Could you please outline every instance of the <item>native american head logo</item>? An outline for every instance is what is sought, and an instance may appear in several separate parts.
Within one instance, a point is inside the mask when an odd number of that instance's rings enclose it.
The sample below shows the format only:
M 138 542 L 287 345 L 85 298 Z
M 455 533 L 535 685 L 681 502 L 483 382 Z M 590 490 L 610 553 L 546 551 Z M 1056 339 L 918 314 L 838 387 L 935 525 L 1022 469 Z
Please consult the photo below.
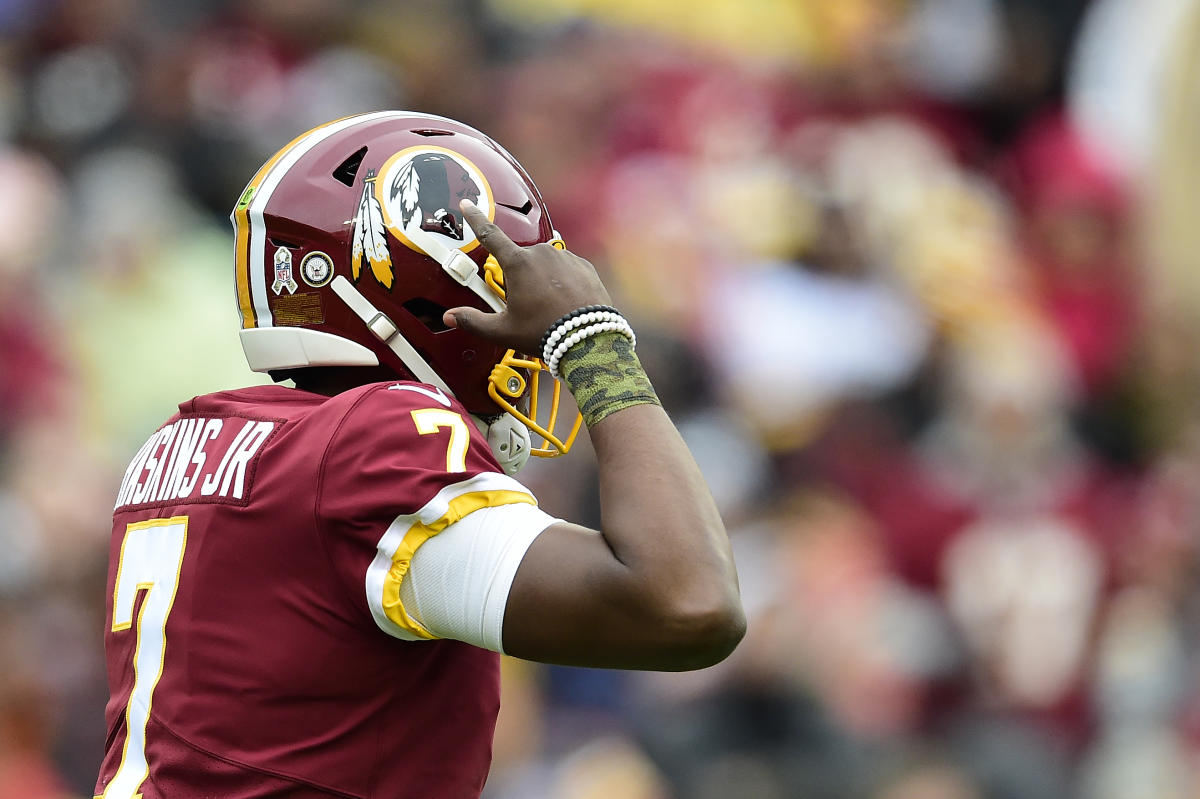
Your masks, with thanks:
M 464 198 L 478 204 L 481 189 L 464 166 L 447 153 L 427 152 L 418 154 L 398 169 L 386 188 L 388 204 L 399 206 L 402 226 L 406 229 L 415 221 L 421 230 L 441 234 L 461 241 L 464 237 L 461 215 L 458 206 Z
M 474 236 L 463 220 L 459 205 L 463 199 L 470 199 L 490 218 L 494 213 L 491 190 L 482 172 L 467 158 L 449 149 L 432 146 L 419 146 L 404 150 L 394 155 L 382 166 L 376 188 L 388 227 L 396 237 L 417 249 L 421 249 L 417 242 L 427 233 L 443 237 L 440 242 L 448 247 L 466 249 L 474 244 Z
M 393 268 L 385 231 L 412 249 L 427 253 L 440 248 L 469 250 L 477 244 L 474 235 L 463 219 L 459 204 L 464 199 L 472 200 L 489 218 L 494 217 L 494 204 L 490 187 L 481 171 L 465 157 L 449 149 L 432 146 L 418 146 L 405 149 L 388 158 L 377 173 L 369 171 L 365 179 L 355 222 L 352 265 L 353 276 L 357 281 L 365 262 L 381 284 L 390 289 L 394 281 Z

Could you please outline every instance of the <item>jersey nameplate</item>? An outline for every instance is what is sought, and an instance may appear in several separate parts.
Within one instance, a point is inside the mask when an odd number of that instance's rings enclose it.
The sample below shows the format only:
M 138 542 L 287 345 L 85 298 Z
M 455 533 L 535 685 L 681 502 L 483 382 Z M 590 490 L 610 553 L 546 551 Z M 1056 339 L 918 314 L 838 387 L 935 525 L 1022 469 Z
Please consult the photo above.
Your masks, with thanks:
M 126 471 L 114 510 L 127 507 L 161 504 L 191 504 L 207 502 L 243 502 L 248 500 L 255 462 L 262 446 L 277 426 L 277 422 L 233 417 L 187 417 L 161 428 L 141 448 Z

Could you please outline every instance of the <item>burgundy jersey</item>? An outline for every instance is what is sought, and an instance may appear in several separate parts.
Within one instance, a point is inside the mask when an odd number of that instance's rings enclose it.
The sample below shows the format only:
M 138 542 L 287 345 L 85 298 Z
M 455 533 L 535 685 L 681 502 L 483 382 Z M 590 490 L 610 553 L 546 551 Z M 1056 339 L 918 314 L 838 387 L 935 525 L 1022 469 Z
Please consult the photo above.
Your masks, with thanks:
M 331 398 L 275 385 L 207 395 L 187 402 L 138 452 L 126 473 L 114 513 L 108 580 L 106 650 L 111 699 L 106 707 L 107 745 L 95 793 L 108 799 L 276 798 L 453 799 L 479 796 L 488 770 L 499 695 L 498 655 L 460 642 L 433 638 L 404 611 L 397 589 L 415 549 L 450 523 L 477 508 L 534 500 L 518 482 L 502 474 L 485 440 L 461 406 L 430 386 L 403 382 L 368 385 Z

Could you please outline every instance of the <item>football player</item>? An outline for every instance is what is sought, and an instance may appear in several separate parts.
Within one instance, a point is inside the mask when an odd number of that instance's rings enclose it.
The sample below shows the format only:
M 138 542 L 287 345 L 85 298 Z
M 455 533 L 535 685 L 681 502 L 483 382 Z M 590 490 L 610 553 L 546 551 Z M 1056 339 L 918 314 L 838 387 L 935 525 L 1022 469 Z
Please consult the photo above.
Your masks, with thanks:
M 128 467 L 116 503 L 112 533 L 106 649 L 110 687 L 107 746 L 94 794 L 105 799 L 308 798 L 460 799 L 479 796 L 488 771 L 499 692 L 499 652 L 553 664 L 684 671 L 714 664 L 732 652 L 745 627 L 726 533 L 700 474 L 638 363 L 631 331 L 588 262 L 563 249 L 535 185 L 518 163 L 489 137 L 449 119 L 407 112 L 378 112 L 342 119 L 307 132 L 276 153 L 250 181 L 232 213 L 241 339 L 250 368 L 296 384 L 247 388 L 190 399 L 149 438 Z M 551 517 L 513 476 L 531 454 L 554 457 L 568 450 L 582 422 L 559 428 L 559 379 L 573 393 L 598 457 L 603 530 L 591 530 Z

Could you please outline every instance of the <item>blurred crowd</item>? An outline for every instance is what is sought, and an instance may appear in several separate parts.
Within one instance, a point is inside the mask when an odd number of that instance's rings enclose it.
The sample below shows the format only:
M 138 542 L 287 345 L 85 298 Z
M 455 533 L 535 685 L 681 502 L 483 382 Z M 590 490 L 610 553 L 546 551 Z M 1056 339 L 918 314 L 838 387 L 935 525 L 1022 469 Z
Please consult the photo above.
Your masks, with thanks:
M 594 261 L 639 332 L 639 354 L 709 479 L 734 541 L 751 629 L 732 659 L 703 673 L 658 675 L 551 668 L 509 660 L 487 799 L 1181 799 L 1200 796 L 1200 361 L 1190 349 L 1200 329 L 1200 116 L 1200 0 L 127 0 L 0 0 L 0 799 L 89 797 L 104 742 L 103 593 L 112 500 L 126 461 L 150 432 L 190 395 L 262 381 L 245 369 L 237 343 L 227 214 L 247 179 L 273 150 L 312 125 L 359 111 L 404 107 L 459 118 L 493 135 L 530 169 L 568 246 Z M 594 465 L 585 447 L 559 464 L 533 463 L 523 476 L 552 514 L 596 524 Z

